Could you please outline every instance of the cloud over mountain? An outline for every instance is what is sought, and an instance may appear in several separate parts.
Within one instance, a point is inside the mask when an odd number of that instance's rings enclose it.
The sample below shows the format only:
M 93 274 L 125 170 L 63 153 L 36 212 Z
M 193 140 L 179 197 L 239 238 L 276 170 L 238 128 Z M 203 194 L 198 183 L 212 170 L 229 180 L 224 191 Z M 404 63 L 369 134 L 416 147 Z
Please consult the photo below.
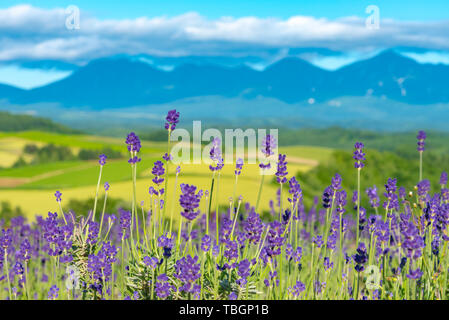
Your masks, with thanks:
M 334 20 L 304 16 L 293 16 L 287 19 L 248 17 L 237 18 L 227 17 L 211 20 L 194 12 L 190 12 L 177 16 L 145 17 L 119 20 L 109 19 L 100 20 L 81 9 L 80 29 L 70 30 L 66 29 L 66 20 L 69 15 L 64 8 L 43 9 L 27 5 L 19 5 L 0 10 L 0 61 L 52 59 L 76 62 L 86 62 L 96 58 L 120 54 L 146 54 L 164 56 L 210 55 L 260 55 L 267 54 L 287 48 L 301 48 L 310 47 L 323 48 L 339 51 L 357 51 L 380 50 L 384 48 L 401 46 L 425 48 L 431 50 L 449 50 L 449 20 L 435 22 L 397 21 L 389 19 L 382 19 L 378 30 L 368 29 L 365 25 L 365 17 L 347 17 Z

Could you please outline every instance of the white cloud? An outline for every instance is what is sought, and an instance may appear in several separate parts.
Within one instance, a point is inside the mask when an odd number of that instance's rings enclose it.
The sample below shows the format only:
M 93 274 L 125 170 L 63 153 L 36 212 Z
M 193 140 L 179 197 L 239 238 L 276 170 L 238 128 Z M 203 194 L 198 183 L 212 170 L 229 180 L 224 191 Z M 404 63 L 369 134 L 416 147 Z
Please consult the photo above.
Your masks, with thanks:
M 81 10 L 80 30 L 68 30 L 65 26 L 67 15 L 64 8 L 50 9 L 42 9 L 27 5 L 20 5 L 0 10 L 0 61 L 10 61 L 24 59 L 58 59 L 76 62 L 84 62 L 94 58 L 117 54 L 144 54 L 168 56 L 246 54 L 284 48 L 318 47 L 339 51 L 364 52 L 397 46 L 418 47 L 434 50 L 449 50 L 449 21 L 431 22 L 400 22 L 389 19 L 381 21 L 379 30 L 370 30 L 365 27 L 365 18 L 349 17 L 333 20 L 303 16 L 295 16 L 285 19 L 247 17 L 237 18 L 227 17 L 211 20 L 193 12 L 173 17 L 143 17 L 134 19 L 112 20 L 100 20 Z M 321 62 L 325 64 L 336 65 L 346 62 L 334 60 Z

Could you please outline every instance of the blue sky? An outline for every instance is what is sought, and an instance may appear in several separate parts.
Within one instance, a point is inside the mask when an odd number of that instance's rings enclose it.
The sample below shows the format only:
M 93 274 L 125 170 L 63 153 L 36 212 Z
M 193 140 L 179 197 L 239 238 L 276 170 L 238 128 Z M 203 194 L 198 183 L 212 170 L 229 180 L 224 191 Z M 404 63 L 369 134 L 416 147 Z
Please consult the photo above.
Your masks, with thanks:
M 445 0 L 344 0 L 247 0 L 129 0 L 109 0 L 105 1 L 81 0 L 30 0 L 26 1 L 8 0 L 1 0 L 1 6 L 6 7 L 24 3 L 43 8 L 66 7 L 70 5 L 75 5 L 95 16 L 103 19 L 112 18 L 116 19 L 127 18 L 134 18 L 142 16 L 176 16 L 193 10 L 209 18 L 217 18 L 224 16 L 242 17 L 247 16 L 288 18 L 293 15 L 304 15 L 317 17 L 336 18 L 350 16 L 365 16 L 365 8 L 369 5 L 377 5 L 380 9 L 383 17 L 399 20 L 427 21 L 432 20 L 449 20 L 449 1 Z
M 402 53 L 421 63 L 449 63 L 449 0 L 319 0 L 298 1 L 288 0 L 200 0 L 112 0 L 104 1 L 82 0 L 32 0 L 26 1 L 0 0 L 0 82 L 26 88 L 31 88 L 58 80 L 71 73 L 66 70 L 24 67 L 24 62 L 47 60 L 53 60 L 83 65 L 94 59 L 124 54 L 132 56 L 143 55 L 154 57 L 219 56 L 236 58 L 253 57 L 257 60 L 246 63 L 258 70 L 287 56 L 302 58 L 322 68 L 333 70 L 358 60 L 368 58 L 388 48 L 405 48 Z M 368 5 L 377 5 L 380 11 L 380 29 L 370 29 L 365 25 L 368 15 L 365 11 Z M 66 28 L 68 15 L 66 9 L 70 4 L 80 8 L 80 26 L 76 29 Z M 172 64 L 163 67 L 174 68 Z

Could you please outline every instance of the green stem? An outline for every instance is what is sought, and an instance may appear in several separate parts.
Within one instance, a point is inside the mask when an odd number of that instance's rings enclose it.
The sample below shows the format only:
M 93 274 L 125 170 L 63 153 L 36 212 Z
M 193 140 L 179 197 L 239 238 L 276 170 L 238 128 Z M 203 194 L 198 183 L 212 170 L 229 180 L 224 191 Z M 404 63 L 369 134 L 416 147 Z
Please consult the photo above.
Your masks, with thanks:
M 219 185 L 221 172 L 219 171 L 217 179 L 217 184 L 216 201 L 215 199 L 216 205 L 216 212 L 215 216 L 216 224 L 216 244 L 218 247 L 219 243 Z
M 255 210 L 257 212 L 259 205 L 260 200 L 262 192 L 263 185 L 264 181 L 264 178 L 265 176 L 263 171 L 262 173 L 259 189 L 256 203 Z
M 9 271 L 8 258 L 7 249 L 4 249 L 5 263 L 6 272 L 7 276 L 8 286 L 9 299 L 13 301 L 12 296 L 11 283 L 9 273 L 10 273 Z
M 166 211 L 166 207 L 167 207 L 166 203 L 168 186 L 169 170 L 169 164 L 168 160 L 165 160 L 166 170 L 165 175 L 164 200 L 163 198 L 164 202 L 163 213 L 162 217 L 165 217 Z M 169 127 L 168 132 L 167 150 L 167 154 L 169 158 L 170 156 L 170 149 L 169 151 L 170 145 L 171 130 Z
M 357 217 L 356 236 L 356 247 L 358 247 L 359 243 L 359 233 L 360 215 L 360 176 L 361 168 L 358 168 L 357 171 L 357 186 L 358 190 L 357 199 Z
M 102 213 L 100 222 L 100 226 L 98 236 L 98 240 L 101 236 L 101 233 L 104 220 L 104 216 L 106 208 L 107 198 L 107 193 L 106 191 L 105 196 L 104 203 Z
M 422 181 L 422 165 L 423 157 L 423 153 L 421 150 L 419 153 L 420 157 L 419 170 L 419 181 Z
M 100 170 L 98 179 L 96 189 L 95 199 L 94 203 L 93 214 L 92 221 L 95 221 L 96 214 L 96 210 L 98 197 L 101 180 L 103 167 L 104 166 L 100 165 Z

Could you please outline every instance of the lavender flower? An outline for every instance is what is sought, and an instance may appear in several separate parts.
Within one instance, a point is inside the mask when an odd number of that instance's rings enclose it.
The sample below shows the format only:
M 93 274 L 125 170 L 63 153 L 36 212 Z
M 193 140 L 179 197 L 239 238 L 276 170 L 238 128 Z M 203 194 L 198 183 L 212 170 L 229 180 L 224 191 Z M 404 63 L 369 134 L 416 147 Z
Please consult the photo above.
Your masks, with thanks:
M 141 147 L 141 142 L 138 136 L 133 132 L 132 132 L 128 134 L 128 135 L 125 142 L 127 145 L 128 151 L 130 152 L 134 152 L 138 153 L 140 151 Z
M 334 195 L 334 191 L 331 186 L 328 186 L 324 191 L 322 197 L 322 199 L 323 207 L 327 209 L 330 208 L 331 208 L 332 203 L 332 199 Z
M 292 198 L 288 198 L 288 201 L 294 205 L 294 209 L 299 202 L 302 200 L 302 191 L 301 187 L 299 183 L 295 177 L 292 177 L 289 181 L 289 192 L 292 196 Z
M 274 155 L 273 149 L 275 149 L 277 145 L 277 143 L 275 137 L 271 135 L 267 135 L 262 139 L 261 148 L 261 152 L 267 157 Z
M 221 151 L 221 142 L 220 138 L 216 137 L 215 137 L 212 143 L 212 146 L 210 150 L 210 159 L 214 161 L 216 164 L 215 166 L 211 165 L 209 167 L 211 171 L 218 171 L 222 169 L 224 165 L 224 164 Z
M 418 143 L 417 141 L 418 148 L 417 146 L 417 151 L 422 152 L 425 150 L 425 145 L 426 133 L 423 131 L 419 131 L 417 137 Z
M 0 236 L 0 246 L 5 250 L 6 250 L 11 246 L 12 242 L 12 230 L 10 229 L 6 229 L 8 230 L 3 229 L 2 232 L 2 236 Z
M 116 256 L 118 249 L 113 245 L 109 242 L 104 242 L 100 250 L 97 254 L 90 254 L 88 260 L 87 268 L 93 279 L 99 283 L 105 282 L 109 281 L 112 273 L 112 265 L 116 260 Z
M 244 162 L 243 159 L 239 158 L 236 162 L 235 175 L 237 175 L 237 176 L 241 174 L 241 171 L 243 167 Z
M 421 180 L 417 185 L 417 193 L 420 198 L 425 198 L 428 193 L 429 192 L 431 187 L 430 182 L 429 180 Z
M 158 160 L 158 161 L 155 162 L 153 167 L 152 169 L 152 173 L 155 177 L 152 180 L 155 184 L 159 186 L 160 185 L 164 182 L 164 178 L 161 176 L 164 176 L 165 173 L 164 164 L 163 162 Z
M 365 155 L 367 155 L 363 152 L 364 144 L 360 142 L 356 142 L 354 146 L 355 150 L 353 154 L 353 159 L 356 160 L 355 165 L 354 163 L 355 168 L 359 169 L 363 168 L 365 164 L 361 161 L 365 161 L 366 160 Z
M 157 277 L 157 281 L 155 287 L 155 291 L 158 298 L 163 300 L 169 297 L 176 289 L 176 287 L 170 284 L 167 276 L 164 272 L 163 274 L 161 274 Z
M 289 287 L 287 291 L 295 297 L 298 297 L 306 288 L 305 284 L 300 281 L 297 281 L 295 285 L 293 287 Z
M 332 177 L 331 187 L 336 191 L 340 190 L 341 189 L 342 179 L 341 177 L 337 172 L 333 178 Z
M 368 260 L 368 255 L 366 251 L 366 247 L 364 243 L 362 242 L 360 242 L 356 253 L 353 257 L 354 262 L 356 263 L 355 268 L 355 269 L 357 272 L 361 272 L 363 271 L 365 267 L 364 267 Z
M 120 238 L 124 237 L 124 239 L 127 239 L 128 238 L 130 233 L 131 219 L 131 212 L 121 209 L 119 210 L 120 214 L 120 231 L 119 236 Z
M 258 244 L 260 240 L 262 232 L 263 232 L 264 226 L 260 217 L 259 214 L 258 214 L 254 212 L 250 212 L 250 213 L 245 221 L 244 220 L 243 226 L 244 230 L 246 233 L 246 237 L 251 244 Z
M 54 194 L 56 198 L 56 200 L 57 202 L 61 202 L 61 198 L 62 194 L 60 191 L 56 191 L 56 193 Z
M 51 300 L 56 300 L 59 296 L 59 289 L 56 285 L 52 285 L 54 286 L 51 286 L 49 291 L 48 294 L 48 299 Z
M 201 243 L 201 248 L 204 252 L 208 252 L 210 250 L 211 246 L 211 237 L 207 234 L 203 236 Z
M 201 189 L 198 193 L 195 193 L 197 187 L 193 185 L 185 184 L 184 183 L 180 185 L 182 193 L 179 200 L 181 206 L 184 210 L 181 213 L 181 215 L 190 221 L 194 220 L 200 212 L 199 210 L 195 210 L 199 207 L 199 205 L 202 195 Z
M 374 208 L 378 208 L 380 200 L 378 195 L 377 192 L 377 188 L 375 185 L 371 188 L 368 188 L 366 191 L 367 194 L 371 205 Z
M 146 256 L 143 259 L 143 263 L 148 267 L 152 267 L 150 268 L 155 269 L 157 266 L 159 262 L 159 261 L 156 257 L 152 257 Z
M 166 117 L 165 129 L 171 131 L 173 131 L 176 127 L 176 125 L 179 121 L 179 111 L 178 113 L 175 109 L 173 110 L 168 111 L 168 113 Z
M 413 271 L 410 267 L 410 270 L 408 274 L 406 275 L 408 279 L 413 279 L 417 280 L 421 278 L 423 274 L 423 272 L 418 268 L 414 270 Z
M 321 248 L 321 247 L 324 243 L 324 242 L 321 235 L 317 235 L 317 236 L 312 238 L 312 242 L 318 247 L 316 248 Z
M 288 174 L 287 170 L 287 166 L 286 166 L 288 162 L 285 161 L 286 157 L 286 155 L 279 154 L 277 166 L 277 171 L 275 174 L 277 178 L 277 182 L 281 184 L 286 183 L 287 181 L 286 175 Z
M 141 143 L 139 138 L 134 132 L 130 132 L 132 133 L 128 134 L 127 138 L 125 142 L 127 145 L 128 151 L 130 152 L 131 156 L 129 160 L 127 161 L 131 164 L 136 164 L 136 163 L 141 161 L 141 158 L 138 158 L 137 155 L 141 148 Z
M 237 283 L 241 286 L 245 286 L 247 282 L 247 278 L 249 277 L 250 273 L 250 267 L 251 265 L 248 259 L 243 259 L 238 265 L 238 274 L 241 278 L 237 280 Z
M 439 183 L 441 186 L 442 187 L 446 186 L 446 185 L 448 181 L 448 175 L 444 170 L 441 174 Z
M 105 182 L 104 187 L 104 189 L 106 192 L 109 191 L 110 187 L 110 184 L 107 182 Z
M 100 166 L 104 166 L 106 163 L 107 156 L 103 154 L 102 153 L 99 157 L 99 162 Z
M 174 276 L 184 284 L 179 288 L 181 292 L 182 291 L 190 293 L 198 293 L 198 288 L 194 284 L 195 281 L 200 278 L 200 264 L 196 262 L 198 261 L 198 256 L 192 257 L 189 255 L 176 261 L 175 267 L 175 271 Z
M 234 292 L 232 292 L 230 293 L 228 298 L 230 299 L 228 300 L 237 300 L 238 297 L 236 293 Z

